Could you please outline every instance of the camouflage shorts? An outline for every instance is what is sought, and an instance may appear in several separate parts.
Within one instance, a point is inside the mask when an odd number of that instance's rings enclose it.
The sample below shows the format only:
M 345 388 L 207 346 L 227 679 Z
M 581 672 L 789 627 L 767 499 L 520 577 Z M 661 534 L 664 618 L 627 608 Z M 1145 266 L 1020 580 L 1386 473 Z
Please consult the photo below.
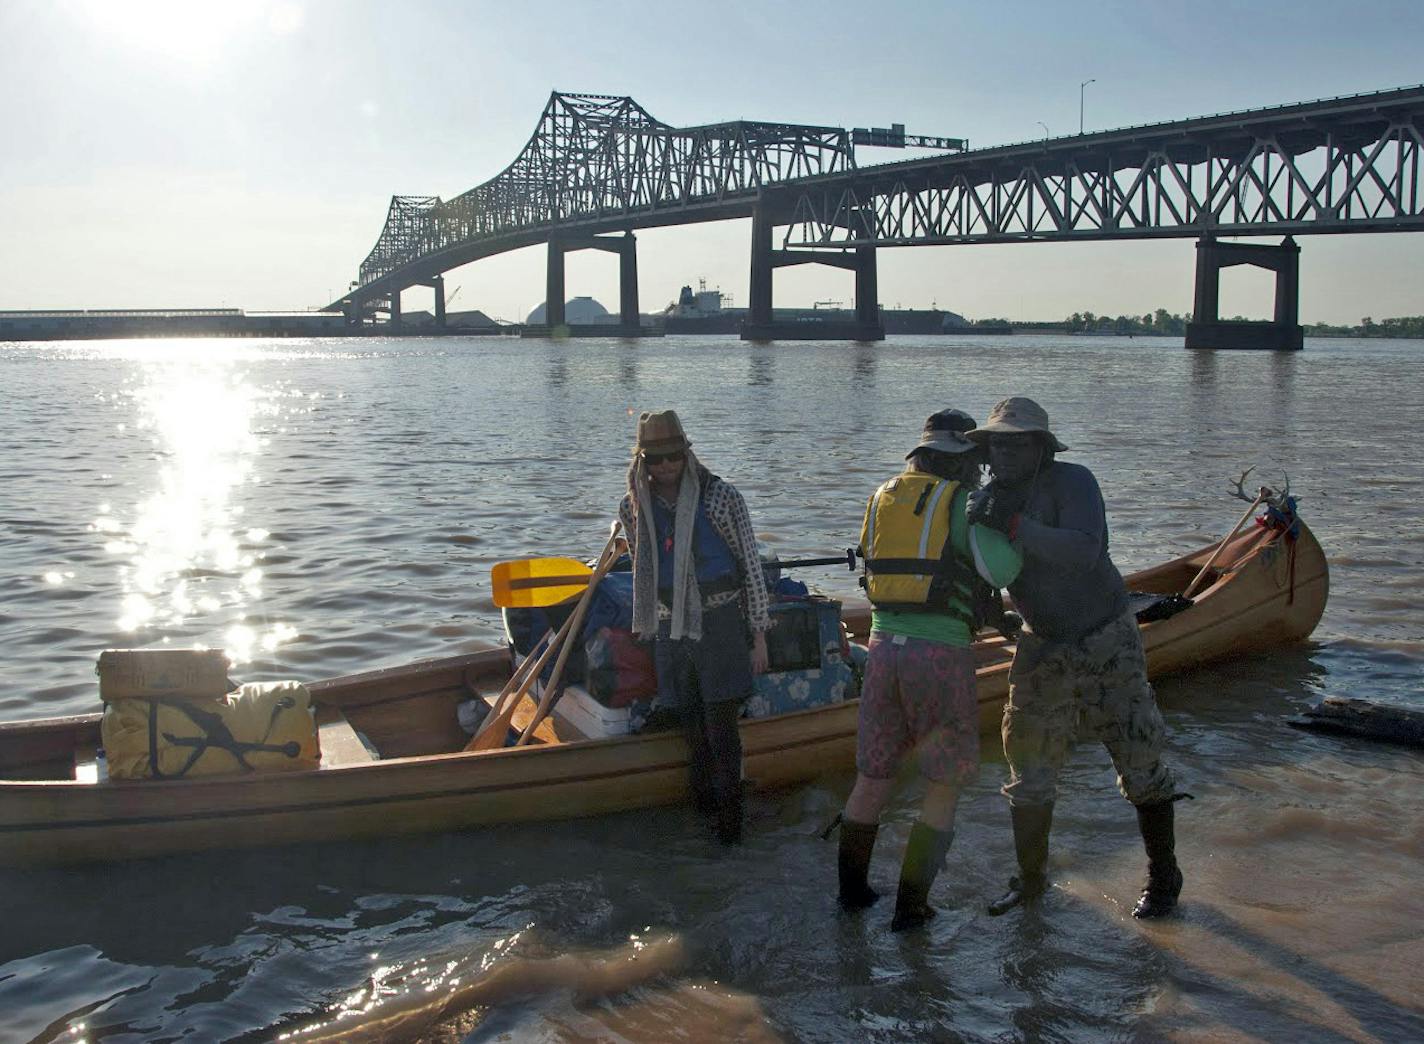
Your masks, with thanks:
M 1011 778 L 1003 790 L 1014 805 L 1048 804 L 1055 800 L 1057 776 L 1078 737 L 1085 734 L 1104 743 L 1117 771 L 1118 788 L 1129 801 L 1140 805 L 1171 799 L 1175 782 L 1160 758 L 1166 729 L 1148 680 L 1140 634 L 1131 612 L 1125 614 L 1075 643 L 1050 643 L 1026 631 L 1021 635 L 1010 674 L 1010 696 L 1003 715 L 1002 736 Z
M 971 649 L 936 641 L 872 633 L 860 702 L 857 742 L 857 767 L 859 774 L 874 779 L 893 779 L 903 758 L 912 748 L 917 750 L 920 774 L 928 780 L 964 786 L 978 777 L 979 743 L 977 689 Z

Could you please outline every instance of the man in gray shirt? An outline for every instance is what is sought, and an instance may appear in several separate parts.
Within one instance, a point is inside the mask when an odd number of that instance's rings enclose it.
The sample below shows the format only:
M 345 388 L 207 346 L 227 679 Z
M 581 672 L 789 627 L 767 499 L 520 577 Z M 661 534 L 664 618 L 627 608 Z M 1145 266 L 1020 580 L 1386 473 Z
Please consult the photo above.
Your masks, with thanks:
M 1121 793 L 1135 805 L 1149 863 L 1147 884 L 1132 913 L 1139 918 L 1159 917 L 1174 908 L 1184 880 L 1174 855 L 1174 780 L 1161 759 L 1165 727 L 1148 681 L 1140 633 L 1129 608 L 1124 583 L 1111 558 L 1103 498 L 1092 472 L 1080 465 L 1057 461 L 1056 453 L 1068 449 L 1050 432 L 1046 410 L 1028 398 L 1012 397 L 995 405 L 986 424 L 967 434 L 988 447 L 992 482 L 970 499 L 969 519 L 1005 532 L 1024 556 L 1023 570 L 1008 590 L 1025 623 L 1010 672 L 1010 692 L 1001 731 L 1011 777 L 1003 791 L 1009 799 L 1019 870 L 1007 893 L 988 907 L 995 916 L 1042 895 L 1047 886 L 1047 852 L 1057 777 L 1081 728 L 1103 742 L 1113 760 Z

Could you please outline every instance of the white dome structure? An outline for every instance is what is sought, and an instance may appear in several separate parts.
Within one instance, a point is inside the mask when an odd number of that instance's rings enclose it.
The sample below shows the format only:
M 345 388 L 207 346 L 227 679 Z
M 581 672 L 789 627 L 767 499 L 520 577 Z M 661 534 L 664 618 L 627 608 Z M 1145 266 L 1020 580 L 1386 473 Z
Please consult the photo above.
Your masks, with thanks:
M 565 321 L 569 324 L 589 324 L 612 323 L 617 321 L 617 317 L 611 315 L 603 305 L 590 296 L 580 296 L 567 301 L 565 307 Z M 542 302 L 529 315 L 526 320 L 526 325 L 537 326 L 546 324 L 546 304 Z

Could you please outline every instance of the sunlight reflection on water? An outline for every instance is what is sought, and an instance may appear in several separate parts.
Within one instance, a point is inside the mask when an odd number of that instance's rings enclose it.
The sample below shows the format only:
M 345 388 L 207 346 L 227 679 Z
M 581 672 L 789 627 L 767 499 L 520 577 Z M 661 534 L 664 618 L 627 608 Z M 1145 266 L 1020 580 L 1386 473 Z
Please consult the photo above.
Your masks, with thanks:
M 256 481 L 256 464 L 264 441 L 253 430 L 258 416 L 280 412 L 273 396 L 249 382 L 232 356 L 206 357 L 166 353 L 147 359 L 127 392 L 140 431 L 148 434 L 158 465 L 151 490 L 143 491 L 128 511 L 100 503 L 92 529 L 110 535 L 104 549 L 118 560 L 121 596 L 117 626 L 124 632 L 181 626 L 189 617 L 222 614 L 232 621 L 222 632 L 223 645 L 234 663 L 246 662 L 257 648 L 270 651 L 297 634 L 294 627 L 277 620 L 254 626 L 247 620 L 262 598 L 263 551 L 256 549 L 270 534 L 258 527 L 244 527 L 238 488 Z

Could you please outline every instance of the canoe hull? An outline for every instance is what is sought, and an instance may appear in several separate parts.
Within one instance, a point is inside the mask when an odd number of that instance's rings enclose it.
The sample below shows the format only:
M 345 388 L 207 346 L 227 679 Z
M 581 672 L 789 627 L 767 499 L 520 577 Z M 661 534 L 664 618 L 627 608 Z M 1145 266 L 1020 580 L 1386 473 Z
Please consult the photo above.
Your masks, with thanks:
M 687 752 L 680 734 L 663 733 L 478 752 L 407 756 L 300 772 L 184 780 L 94 784 L 53 778 L 12 779 L 28 765 L 51 764 L 97 738 L 98 714 L 0 726 L 0 806 L 0 864 L 72 863 L 148 857 L 195 850 L 458 830 L 500 823 L 575 818 L 681 802 L 687 791 Z M 1165 620 L 1141 626 L 1152 677 L 1304 639 L 1318 623 L 1328 594 L 1327 562 L 1313 534 L 1304 526 L 1293 546 L 1258 529 L 1236 538 L 1221 559 L 1232 564 L 1210 581 L 1191 607 Z M 408 717 L 425 701 L 439 720 L 475 679 L 496 686 L 509 669 L 505 652 L 495 650 L 315 683 L 310 688 L 319 704 L 338 709 L 361 729 Z M 758 789 L 778 789 L 853 769 L 858 701 L 741 723 L 747 779 Z M 981 729 L 997 735 L 1013 647 L 996 636 L 976 643 Z M 1207 548 L 1128 578 L 1135 590 L 1180 591 L 1214 548 Z M 870 621 L 868 606 L 848 607 L 845 621 L 853 636 L 863 640 Z
M 0 784 L 0 864 L 67 863 L 140 858 L 187 851 L 447 831 L 502 823 L 575 818 L 681 802 L 687 790 L 687 752 L 679 734 L 662 733 L 552 746 L 401 759 L 287 774 L 94 785 L 67 781 Z M 857 703 L 850 702 L 742 724 L 746 778 L 759 790 L 799 785 L 854 763 Z

